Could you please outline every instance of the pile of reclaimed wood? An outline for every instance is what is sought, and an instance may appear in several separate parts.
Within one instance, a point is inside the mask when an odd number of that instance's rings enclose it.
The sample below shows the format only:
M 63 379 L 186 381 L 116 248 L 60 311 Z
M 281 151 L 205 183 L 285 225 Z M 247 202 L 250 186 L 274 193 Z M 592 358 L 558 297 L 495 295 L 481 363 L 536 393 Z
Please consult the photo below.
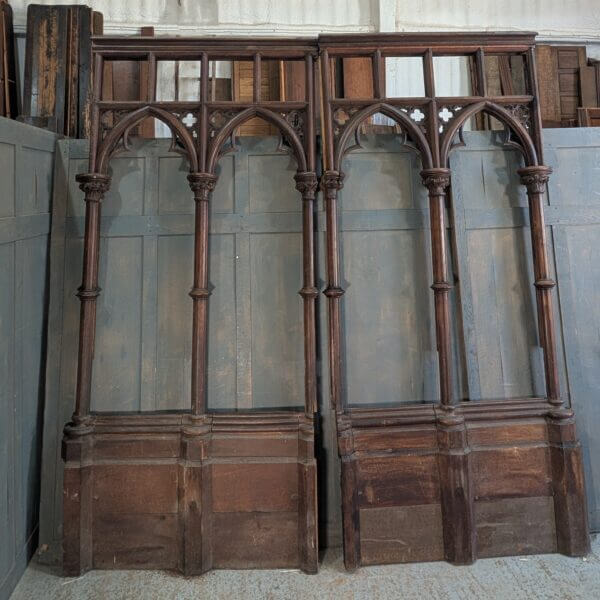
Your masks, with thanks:
M 15 118 L 18 112 L 17 101 L 17 89 L 15 59 L 13 27 L 12 22 L 12 10 L 9 4 L 4 0 L 0 0 L 0 116 L 11 118 Z
M 72 137 L 87 137 L 89 128 L 89 108 L 91 93 L 91 36 L 103 33 L 102 15 L 85 6 L 65 5 L 58 6 L 28 5 L 23 107 L 19 120 L 41 127 Z

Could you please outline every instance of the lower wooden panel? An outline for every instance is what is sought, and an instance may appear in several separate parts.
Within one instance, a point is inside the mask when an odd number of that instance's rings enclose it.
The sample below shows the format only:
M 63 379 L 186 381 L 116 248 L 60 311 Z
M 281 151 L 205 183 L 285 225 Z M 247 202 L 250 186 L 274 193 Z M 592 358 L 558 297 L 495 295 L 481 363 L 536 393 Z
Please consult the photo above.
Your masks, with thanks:
M 93 567 L 99 569 L 130 568 L 162 568 L 173 569 L 177 568 L 178 552 L 178 516 L 174 514 L 102 514 L 93 516 Z
M 244 513 L 222 513 L 213 515 L 213 567 L 218 568 L 268 568 L 297 567 L 299 563 L 298 512 L 276 512 L 272 513 L 248 512 Z
M 492 557 L 499 556 L 557 552 L 557 546 L 553 497 L 543 496 L 542 497 L 512 498 L 488 501 L 479 501 L 475 503 L 475 518 L 477 533 L 477 549 L 479 557 Z
M 244 416 L 208 416 L 198 422 L 184 415 L 93 416 L 90 430 L 75 436 L 67 427 L 63 444 L 65 464 L 64 515 L 64 572 L 70 576 L 92 569 L 177 569 L 186 574 L 198 574 L 213 568 L 301 568 L 308 572 L 316 570 L 318 546 L 316 535 L 316 469 L 312 420 L 301 413 Z
M 362 565 L 441 560 L 444 558 L 441 506 L 437 504 L 360 509 L 361 548 Z
M 533 398 L 460 404 L 452 414 L 427 405 L 380 409 L 353 408 L 338 416 L 339 448 L 342 458 L 345 558 L 347 567 L 402 562 L 445 560 L 457 564 L 468 564 L 481 557 L 557 552 L 580 556 L 589 545 L 585 520 L 583 482 L 576 462 L 580 460 L 572 413 L 555 411 L 543 400 Z

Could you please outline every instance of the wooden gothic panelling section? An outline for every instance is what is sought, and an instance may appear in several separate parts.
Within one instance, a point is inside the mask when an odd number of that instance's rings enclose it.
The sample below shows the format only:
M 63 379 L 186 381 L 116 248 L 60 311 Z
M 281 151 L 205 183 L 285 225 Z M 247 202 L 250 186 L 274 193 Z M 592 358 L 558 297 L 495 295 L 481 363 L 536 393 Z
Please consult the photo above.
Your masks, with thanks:
M 575 433 L 574 416 L 561 389 L 553 298 L 554 278 L 544 221 L 546 183 L 552 170 L 542 163 L 541 124 L 536 94 L 533 34 L 467 34 L 457 37 L 447 34 L 380 35 L 376 36 L 320 36 L 320 49 L 323 96 L 324 171 L 321 184 L 326 200 L 327 246 L 327 285 L 331 399 L 337 415 L 338 446 L 341 459 L 341 485 L 345 565 L 350 569 L 366 564 L 444 559 L 455 564 L 467 564 L 483 556 L 557 551 L 570 555 L 584 555 L 589 549 L 581 451 Z M 429 197 L 427 205 L 400 206 L 407 184 L 420 185 L 412 173 L 393 184 L 390 174 L 404 170 L 402 160 L 396 159 L 395 170 L 369 169 L 374 182 L 344 156 L 365 144 L 360 135 L 362 123 L 373 117 L 400 127 L 398 142 L 419 155 L 421 182 Z M 464 130 L 482 126 L 481 113 L 488 113 L 502 143 L 521 152 L 523 163 L 509 159 L 505 174 L 499 177 L 494 162 L 481 156 L 473 169 L 491 168 L 480 189 L 458 189 L 462 202 L 453 203 L 454 175 L 453 151 L 466 145 Z M 405 220 L 403 235 L 420 226 L 430 239 L 430 270 L 415 275 L 414 285 L 388 292 L 395 279 L 390 263 L 400 269 L 422 245 L 418 239 L 400 251 L 393 230 Z M 346 57 L 371 61 L 373 97 L 344 96 L 331 73 Z M 386 63 L 404 59 L 416 60 L 424 80 L 421 93 L 404 94 L 388 85 Z M 486 62 L 491 56 L 504 65 L 520 60 L 524 70 L 524 93 L 509 86 L 487 92 Z M 348 215 L 357 199 L 369 229 L 381 229 L 366 251 L 359 250 L 365 239 L 347 232 Z M 394 339 L 428 321 L 433 324 L 433 339 Z M 356 375 L 361 355 L 369 355 L 372 374 Z M 387 210 L 378 218 L 371 215 L 373 203 L 382 202 Z M 361 312 L 354 307 L 362 295 L 371 308 Z M 532 248 L 532 269 L 528 273 L 525 244 Z M 433 310 L 423 290 L 415 289 L 430 283 Z M 424 391 L 433 380 L 439 385 L 439 394 Z M 387 195 L 369 195 L 379 185 L 387 189 Z M 516 187 L 506 195 L 506 176 Z M 497 326 L 498 319 L 512 324 L 509 330 Z M 412 376 L 398 382 L 404 371 L 413 368 Z M 445 74 L 454 68 L 458 77 L 449 81 Z M 522 224 L 528 224 L 529 240 L 523 235 Z M 388 263 L 375 258 L 386 251 Z M 376 317 L 368 328 L 360 321 Z M 516 237 L 523 236 L 520 253 Z
M 291 41 L 263 41 L 257 46 L 220 40 L 98 39 L 94 42 L 95 96 L 93 130 L 87 162 L 82 152 L 68 158 L 68 198 L 64 255 L 82 265 L 77 378 L 61 382 L 76 409 L 64 433 L 63 531 L 65 573 L 79 573 L 91 568 L 174 568 L 190 575 L 221 567 L 299 567 L 308 572 L 317 570 L 316 483 L 313 418 L 316 408 L 316 363 L 313 201 L 316 193 L 313 76 L 316 47 Z M 99 101 L 103 66 L 113 60 L 137 59 L 148 65 L 148 101 Z M 153 101 L 157 61 L 197 59 L 200 84 L 200 101 Z M 288 102 L 261 98 L 261 60 L 296 60 L 305 64 L 305 99 Z M 225 57 L 254 64 L 251 98 L 225 102 L 211 100 L 208 87 L 209 64 Z M 172 142 L 145 142 L 143 154 L 133 150 L 135 126 L 148 117 L 164 122 L 173 132 Z M 238 140 L 235 134 L 249 119 L 262 118 L 282 134 L 279 138 Z M 84 206 L 71 178 L 74 174 L 86 197 Z

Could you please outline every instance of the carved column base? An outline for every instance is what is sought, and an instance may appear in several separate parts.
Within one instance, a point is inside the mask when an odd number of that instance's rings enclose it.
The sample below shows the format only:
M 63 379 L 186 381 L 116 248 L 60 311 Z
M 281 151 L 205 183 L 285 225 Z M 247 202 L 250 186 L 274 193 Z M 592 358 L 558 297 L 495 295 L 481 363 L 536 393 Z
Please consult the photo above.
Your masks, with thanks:
M 437 415 L 437 437 L 439 449 L 438 463 L 439 467 L 443 529 L 444 557 L 450 563 L 460 565 L 472 564 L 476 559 L 476 536 L 473 499 L 470 472 L 470 451 L 467 440 L 467 433 L 464 417 L 440 409 Z
M 353 441 L 351 423 L 344 415 L 338 415 L 338 446 L 341 459 L 341 481 L 344 555 L 345 568 L 349 571 L 354 571 L 361 565 L 360 526 L 359 483 L 357 472 L 357 464 L 353 456 Z
M 179 466 L 179 525 L 181 533 L 182 546 L 180 570 L 185 576 L 201 575 L 212 568 L 211 526 L 211 481 L 210 464 L 205 463 L 209 449 L 210 427 L 209 418 L 205 416 L 190 416 L 191 424 L 183 429 L 181 441 L 181 454 L 182 460 Z
M 63 576 L 79 576 L 93 568 L 92 530 L 93 526 L 92 520 L 93 510 L 92 502 L 93 488 L 93 471 L 91 466 L 84 466 L 91 456 L 92 450 L 91 437 L 87 435 L 79 435 L 71 437 L 68 429 L 62 445 L 62 455 L 65 462 L 63 488 Z
M 550 447 L 551 465 L 553 477 L 554 505 L 558 551 L 569 556 L 584 556 L 590 552 L 590 544 L 581 447 L 576 435 L 575 420 L 571 410 L 553 410 L 547 419 Z

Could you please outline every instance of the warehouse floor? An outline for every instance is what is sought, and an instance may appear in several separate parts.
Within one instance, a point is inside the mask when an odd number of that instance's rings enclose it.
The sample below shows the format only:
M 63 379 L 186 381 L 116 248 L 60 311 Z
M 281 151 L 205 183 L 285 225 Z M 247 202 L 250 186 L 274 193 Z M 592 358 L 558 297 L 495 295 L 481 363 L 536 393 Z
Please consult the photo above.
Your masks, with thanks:
M 60 578 L 56 571 L 32 561 L 10 600 L 95 600 L 99 599 L 122 600 L 167 600 L 204 599 L 217 600 L 286 599 L 377 599 L 462 600 L 469 598 L 479 599 L 526 600 L 538 599 L 551 600 L 600 599 L 600 536 L 596 536 L 592 541 L 592 553 L 586 558 L 573 559 L 558 555 L 540 555 L 517 558 L 483 559 L 469 567 L 454 567 L 443 562 L 384 566 L 363 568 L 351 575 L 344 571 L 340 551 L 329 551 L 325 556 L 318 575 L 308 576 L 294 570 L 254 571 L 213 571 L 201 577 L 187 578 L 167 572 L 155 571 L 94 571 L 78 578 Z

